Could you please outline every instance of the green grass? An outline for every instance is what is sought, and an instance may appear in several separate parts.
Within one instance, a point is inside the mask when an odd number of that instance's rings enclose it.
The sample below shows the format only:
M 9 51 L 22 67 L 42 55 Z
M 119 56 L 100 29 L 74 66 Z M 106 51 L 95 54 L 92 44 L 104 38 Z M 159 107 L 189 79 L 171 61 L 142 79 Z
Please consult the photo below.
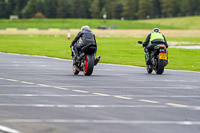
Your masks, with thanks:
M 188 29 L 195 30 L 200 29 L 200 16 L 195 16 L 193 17 L 185 17 L 173 18 L 157 19 L 148 20 L 142 21 L 138 21 L 140 22 L 150 24 L 159 24 L 163 26 L 168 26 L 170 27 L 171 25 L 171 29 Z
M 112 29 L 152 29 L 156 27 L 163 29 L 200 29 L 200 23 L 199 25 L 200 20 L 200 16 L 195 16 L 197 17 L 185 17 L 175 18 L 161 19 L 141 20 L 135 20 L 131 21 L 127 20 L 122 21 L 120 20 L 107 20 L 105 21 L 101 19 L 24 19 L 16 20 L 0 19 L 0 29 L 12 28 L 25 29 L 31 28 L 46 29 L 52 28 L 67 29 L 80 29 L 80 27 L 84 25 L 88 25 L 94 29 L 96 29 L 100 26 L 106 26 Z
M 70 48 L 69 48 L 71 41 L 67 41 L 66 36 L 61 35 L 57 36 L 49 35 L 0 35 L 0 52 L 18 53 L 23 54 L 38 55 L 54 57 L 62 58 L 67 59 L 71 59 L 70 52 Z M 102 56 L 101 62 L 105 63 L 120 64 L 128 65 L 141 66 L 145 67 L 144 55 L 143 48 L 136 42 L 139 40 L 144 40 L 145 38 L 121 37 L 97 37 L 98 46 L 98 50 L 97 54 Z M 176 49 L 169 48 L 169 64 L 166 68 L 170 69 L 185 70 L 200 71 L 200 49 L 196 50 Z M 200 42 L 199 38 L 183 38 L 185 39 L 177 38 L 168 38 L 168 40 L 173 41 L 186 40 L 191 42 L 194 40 Z

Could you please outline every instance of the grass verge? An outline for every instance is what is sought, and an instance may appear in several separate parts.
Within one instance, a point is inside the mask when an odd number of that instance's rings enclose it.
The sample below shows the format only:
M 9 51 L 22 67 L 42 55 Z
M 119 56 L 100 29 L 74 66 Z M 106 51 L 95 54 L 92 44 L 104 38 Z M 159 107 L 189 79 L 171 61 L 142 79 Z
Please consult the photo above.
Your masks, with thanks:
M 71 54 L 69 46 L 72 42 L 67 40 L 66 36 L 60 35 L 0 35 L 0 51 L 2 52 L 17 53 L 21 54 L 38 55 L 45 56 L 62 58 L 67 59 L 71 59 Z M 136 42 L 139 40 L 144 40 L 145 38 L 121 37 L 97 37 L 98 49 L 97 55 L 103 56 L 101 62 L 106 63 L 118 64 L 129 65 L 140 66 L 145 67 L 144 56 L 143 48 Z M 183 70 L 200 71 L 200 49 L 180 49 L 168 48 L 169 56 L 169 65 L 166 67 L 169 69 Z M 168 38 L 168 40 L 173 41 L 185 40 L 193 42 L 193 40 L 200 42 L 199 38 L 183 38 L 185 39 L 177 38 Z

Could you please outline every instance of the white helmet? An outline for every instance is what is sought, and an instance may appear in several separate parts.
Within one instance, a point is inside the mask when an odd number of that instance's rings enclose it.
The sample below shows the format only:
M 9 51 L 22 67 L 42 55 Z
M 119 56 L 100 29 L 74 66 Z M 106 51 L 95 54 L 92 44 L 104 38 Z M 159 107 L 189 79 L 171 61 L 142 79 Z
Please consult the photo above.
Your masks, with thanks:
M 85 25 L 86 26 L 82 26 L 81 31 L 90 30 L 91 30 L 89 26 Z
M 154 28 L 152 31 L 153 34 L 155 32 L 160 33 L 160 29 L 158 28 Z

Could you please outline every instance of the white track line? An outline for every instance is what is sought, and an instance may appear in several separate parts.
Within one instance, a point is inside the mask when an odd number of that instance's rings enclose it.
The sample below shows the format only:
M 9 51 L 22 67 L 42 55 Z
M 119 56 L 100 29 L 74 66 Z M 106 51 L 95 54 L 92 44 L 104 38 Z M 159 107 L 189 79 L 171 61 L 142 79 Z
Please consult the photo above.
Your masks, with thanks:
M 147 87 L 149 86 L 145 87 L 132 87 L 120 86 L 122 87 L 118 86 L 63 86 L 61 87 L 66 87 L 81 88 L 95 88 L 93 87 L 98 88 L 110 88 L 119 89 L 117 88 L 122 89 L 160 89 L 161 87 Z M 190 90 L 195 89 L 200 89 L 198 86 L 171 86 L 167 87 L 162 87 L 164 89 L 180 89 L 187 90 L 188 88 L 188 90 L 192 89 Z
M 5 78 L 3 79 L 6 80 L 14 82 L 18 82 L 18 80 L 11 79 Z
M 200 110 L 200 106 L 189 106 L 185 105 L 175 104 L 169 103 L 171 104 L 161 105 L 63 105 L 47 104 L 0 104 L 0 107 L 32 107 L 49 108 L 186 108 L 196 110 Z
M 74 92 L 85 93 L 90 93 L 88 91 L 78 90 L 71 90 Z
M 142 102 L 153 103 L 161 103 L 158 101 L 149 100 L 143 99 L 138 100 Z
M 48 85 L 43 84 L 36 84 L 42 87 L 53 87 Z
M 127 97 L 125 96 L 130 97 L 138 97 L 136 98 L 140 97 L 151 98 L 163 98 L 167 97 L 168 99 L 168 97 L 173 98 L 200 98 L 200 96 L 198 95 L 194 96 L 194 95 L 189 96 L 187 95 L 188 96 L 184 95 L 122 95 L 120 96 L 124 96 Z
M 21 133 L 19 131 L 12 129 L 11 128 L 0 125 L 0 131 L 7 133 Z
M 55 86 L 53 86 L 51 87 L 56 89 L 63 90 L 70 90 L 67 88 Z
M 188 107 L 190 106 L 180 104 L 172 103 L 166 103 L 166 105 L 177 107 L 189 108 Z
M 87 96 L 85 97 L 89 96 L 87 97 L 91 96 L 95 97 L 100 96 L 116 96 L 114 95 L 110 95 L 102 93 L 91 93 L 94 95 L 76 95 L 72 94 L 68 95 L 64 95 L 48 94 L 0 94 L 0 96 L 12 96 L 27 97 L 25 96 L 29 97 L 33 96 L 34 97 L 69 97 L 73 96 L 71 97 L 75 96 L 73 97 L 78 96 L 76 97 L 81 96 Z M 135 98 L 137 97 L 154 98 L 167 97 L 176 98 L 200 98 L 200 96 L 166 96 L 168 95 L 164 96 L 165 95 L 159 96 L 160 95 L 156 96 L 158 95 L 151 96 L 147 95 L 121 95 L 119 96 L 127 97 L 131 97 Z
M 20 82 L 24 84 L 34 85 L 35 83 L 23 81 Z
M 1 120 L 0 122 L 19 123 L 73 123 L 90 124 L 131 124 L 142 125 L 146 124 L 151 125 L 200 125 L 200 121 L 142 121 L 126 120 L 79 120 L 61 119 L 4 119 L 6 120 Z
M 116 98 L 129 100 L 133 99 L 134 98 L 120 96 L 113 96 Z
M 54 94 L 56 95 L 48 94 L 0 94 L 0 96 L 13 97 L 98 97 L 98 95 L 71 95 L 73 94 L 69 95 L 58 95 Z
M 102 93 L 93 93 L 94 95 L 103 96 L 110 96 L 110 95 Z
M 0 106 L 11 107 L 41 107 L 46 108 L 44 107 L 48 108 L 50 107 L 53 108 L 170 108 L 170 106 L 162 105 L 63 105 L 47 104 L 0 104 Z

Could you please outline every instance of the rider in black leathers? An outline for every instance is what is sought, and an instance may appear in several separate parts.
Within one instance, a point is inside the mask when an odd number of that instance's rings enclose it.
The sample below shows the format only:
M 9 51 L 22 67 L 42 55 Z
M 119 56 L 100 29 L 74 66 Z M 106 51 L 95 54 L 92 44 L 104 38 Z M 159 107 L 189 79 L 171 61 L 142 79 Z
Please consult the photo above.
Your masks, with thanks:
M 77 35 L 71 44 L 70 48 L 72 49 L 72 56 L 74 57 L 75 61 L 80 59 L 78 59 L 79 57 L 79 50 L 83 47 L 87 45 L 92 43 L 96 45 L 97 45 L 96 41 L 95 36 L 92 32 L 89 26 L 83 26 L 81 29 L 81 30 Z

